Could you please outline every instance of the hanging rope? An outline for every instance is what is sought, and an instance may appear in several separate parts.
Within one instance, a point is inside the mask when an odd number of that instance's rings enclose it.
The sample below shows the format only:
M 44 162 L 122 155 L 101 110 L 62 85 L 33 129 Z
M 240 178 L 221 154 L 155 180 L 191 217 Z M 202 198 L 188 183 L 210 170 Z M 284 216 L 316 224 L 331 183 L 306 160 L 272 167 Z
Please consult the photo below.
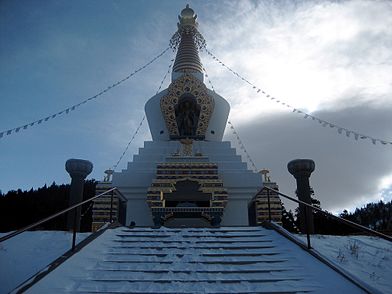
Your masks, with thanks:
M 113 170 L 116 170 L 117 167 L 127 152 L 131 143 L 132 143 L 134 139 L 138 133 L 143 124 L 143 123 L 146 118 L 146 116 L 144 115 L 135 132 L 127 144 L 123 152 L 118 160 L 114 166 L 113 164 Z M 160 84 L 156 93 L 157 94 L 159 93 L 162 87 L 164 82 L 169 74 L 174 63 L 175 58 L 172 58 L 170 62 L 170 64 Z
M 116 170 L 117 167 L 120 162 L 125 155 L 130 145 L 134 139 L 135 137 L 138 133 L 141 127 L 142 126 L 145 119 L 146 118 L 145 115 L 144 115 L 137 128 L 135 132 L 126 146 L 126 147 L 122 154 L 118 160 L 114 166 L 113 164 L 113 170 Z
M 258 170 L 254 162 L 248 152 L 239 136 L 238 132 L 234 127 L 231 121 L 226 122 L 230 125 L 230 128 L 234 136 L 236 137 L 238 145 L 239 145 L 241 150 L 243 151 L 251 165 L 252 165 L 252 167 L 255 172 L 258 172 Z
M 236 137 L 238 145 L 240 146 L 240 148 L 245 154 L 252 167 L 255 172 L 258 172 L 258 170 L 254 162 L 249 154 L 246 149 L 245 146 L 240 138 L 238 133 L 231 122 L 231 121 L 226 122 L 228 123 L 233 134 Z M 213 91 L 214 93 L 215 91 L 215 89 L 207 73 L 205 68 L 203 66 L 203 70 L 208 81 Z
M 205 74 L 205 78 L 206 77 L 208 82 L 211 87 L 211 88 L 213 91 L 214 93 L 215 91 L 215 89 L 209 77 L 205 68 L 203 67 L 202 67 Z
M 231 122 L 231 121 L 226 122 L 228 123 L 233 134 L 236 137 L 238 145 L 240 146 L 240 148 L 245 154 L 248 160 L 252 166 L 254 171 L 257 172 L 258 172 L 258 170 L 254 162 L 247 151 L 247 150 L 245 147 L 245 146 L 240 138 L 238 133 Z M 215 91 L 215 89 L 209 77 L 205 68 L 203 66 L 203 70 L 205 74 L 205 76 L 213 91 L 214 93 Z
M 349 138 L 354 138 L 355 140 L 362 139 L 369 139 L 374 145 L 378 142 L 384 145 L 388 144 L 392 145 L 392 141 L 385 140 L 368 135 L 360 133 L 342 126 L 330 122 L 319 118 L 313 115 L 307 113 L 294 107 L 280 99 L 274 97 L 255 85 L 225 64 L 207 49 L 205 48 L 206 53 L 209 55 L 220 64 L 227 69 L 233 74 L 251 86 L 253 90 L 271 100 L 287 108 L 291 109 L 293 113 L 296 113 L 302 115 L 304 119 L 310 118 L 314 121 L 318 122 L 321 126 L 333 128 L 337 129 L 338 134 L 345 134 Z
M 170 74 L 172 66 L 173 66 L 175 59 L 176 58 L 172 58 L 170 62 L 170 64 L 167 71 L 166 72 L 160 84 L 160 86 L 159 86 L 157 91 L 156 92 L 157 95 L 160 91 L 162 87 L 164 82 L 169 74 Z
M 4 131 L 0 132 L 0 139 L 4 137 L 4 135 L 9 135 L 17 133 L 22 130 L 26 130 L 26 129 L 35 125 L 39 125 L 44 122 L 46 122 L 51 119 L 53 119 L 63 114 L 70 114 L 68 113 L 75 110 L 75 109 L 88 102 L 94 100 L 98 98 L 113 88 L 119 85 L 127 80 L 153 63 L 155 61 L 165 54 L 171 47 L 168 47 L 158 55 L 152 59 L 147 63 L 136 70 L 124 78 L 109 86 L 95 95 L 86 99 L 79 103 L 71 106 L 59 112 L 52 114 L 48 116 L 26 124 L 22 126 L 17 127 Z

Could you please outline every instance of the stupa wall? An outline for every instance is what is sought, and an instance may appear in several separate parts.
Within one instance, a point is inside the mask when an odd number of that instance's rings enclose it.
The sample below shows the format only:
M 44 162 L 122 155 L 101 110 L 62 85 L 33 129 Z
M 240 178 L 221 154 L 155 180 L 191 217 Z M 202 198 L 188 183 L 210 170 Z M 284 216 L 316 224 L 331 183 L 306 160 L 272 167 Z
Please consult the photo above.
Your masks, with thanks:
M 144 143 L 144 148 L 140 148 L 138 154 L 133 156 L 133 162 L 129 162 L 126 169 L 119 172 L 115 172 L 113 176 L 113 186 L 118 187 L 124 197 L 128 199 L 127 208 L 127 224 L 133 221 L 139 226 L 152 226 L 152 216 L 146 201 L 147 191 L 156 175 L 156 164 L 164 162 L 210 162 L 218 164 L 218 172 L 223 181 L 224 186 L 228 192 L 228 203 L 225 209 L 221 225 L 229 226 L 244 225 L 248 225 L 247 207 L 248 203 L 262 185 L 262 181 L 260 175 L 247 169 L 246 163 L 242 162 L 240 156 L 236 154 L 235 149 L 231 147 L 230 142 L 219 142 L 197 141 L 193 143 L 193 152 L 202 156 L 182 156 L 178 155 L 181 149 L 181 144 L 177 141 L 148 141 Z

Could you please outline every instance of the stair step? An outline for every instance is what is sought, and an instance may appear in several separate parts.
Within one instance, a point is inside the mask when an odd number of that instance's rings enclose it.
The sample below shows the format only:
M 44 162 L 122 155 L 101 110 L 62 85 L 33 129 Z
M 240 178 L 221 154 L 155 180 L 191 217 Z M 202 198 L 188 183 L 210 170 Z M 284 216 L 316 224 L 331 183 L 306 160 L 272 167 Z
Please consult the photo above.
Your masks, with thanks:
M 164 250 L 161 248 L 148 249 L 144 248 L 143 249 L 136 247 L 135 249 L 134 247 L 128 248 L 119 247 L 117 248 L 109 248 L 103 253 L 108 254 L 161 254 L 168 254 L 170 251 L 170 254 L 184 254 L 184 252 L 188 252 L 192 254 L 243 254 L 257 254 L 282 253 L 275 247 L 267 247 L 252 249 L 244 248 L 240 249 L 238 248 L 234 249 L 220 248 L 211 248 L 207 249 L 203 248 L 195 249 L 191 249 L 188 247 L 178 248 L 176 247 L 169 250 Z
M 237 264 L 244 265 L 252 264 L 265 263 L 281 263 L 289 261 L 286 259 L 282 259 L 280 260 L 239 260 L 229 261 L 225 260 L 219 261 L 212 261 L 208 260 L 204 261 L 196 260 L 198 261 L 189 261 L 186 263 L 197 264 L 212 264 L 229 265 L 233 265 Z M 138 260 L 104 260 L 104 262 L 123 263 L 130 263 L 128 264 L 137 263 L 142 263 L 140 262 L 146 263 L 167 264 L 171 264 L 176 263 L 176 262 L 168 260 L 161 261 L 147 260 L 142 260 L 144 261 Z
M 211 238 L 215 239 L 226 238 L 255 238 L 266 237 L 266 235 L 255 234 L 251 235 L 249 234 L 246 234 L 242 235 L 217 235 L 213 236 L 209 235 L 184 235 L 180 237 L 185 238 Z
M 85 281 L 74 289 L 74 292 L 83 293 L 184 293 L 236 293 L 240 294 L 249 293 L 299 293 L 305 293 L 313 291 L 318 288 L 303 281 L 292 280 L 286 281 L 279 281 L 275 280 L 269 281 L 265 280 L 248 282 L 246 281 L 227 281 L 223 282 L 219 281 L 212 282 L 194 281 L 170 281 L 165 282 L 147 281 L 132 282 L 124 281 Z M 301 290 L 298 290 L 297 282 L 301 282 Z
M 102 270 L 112 270 L 129 271 L 133 270 L 138 271 L 148 271 L 152 270 L 165 271 L 191 271 L 195 272 L 200 271 L 217 271 L 224 272 L 228 271 L 247 272 L 251 272 L 255 270 L 268 271 L 272 271 L 276 270 L 283 271 L 292 271 L 301 272 L 301 266 L 284 263 L 257 263 L 245 265 L 239 264 L 230 265 L 222 264 L 223 265 L 217 264 L 206 264 L 188 263 L 185 268 L 182 264 L 176 263 L 172 263 L 169 269 L 167 266 L 167 264 L 154 262 L 148 263 L 120 263 L 107 261 L 103 262 L 103 261 L 97 263 L 93 269 Z
M 183 246 L 183 244 L 179 244 L 176 246 L 151 246 L 147 245 L 143 246 L 142 245 L 138 246 L 111 246 L 111 248 L 118 249 L 128 249 L 126 248 L 133 249 L 150 249 L 159 250 L 180 249 L 185 250 L 190 249 L 194 250 L 195 249 L 202 249 L 209 250 L 211 249 L 232 250 L 257 249 L 264 249 L 275 248 L 275 246 L 269 245 L 264 246 L 256 245 L 247 245 L 245 244 L 240 246 L 240 245 L 233 246 L 223 245 L 218 245 L 213 247 L 211 246 Z
M 158 261 L 156 262 L 165 261 L 187 262 L 190 261 L 194 262 L 217 261 L 239 261 L 237 260 L 246 261 L 253 261 L 255 260 L 254 256 L 241 256 L 237 257 L 233 256 L 205 256 L 197 254 L 192 254 L 188 253 L 186 254 L 179 254 L 173 255 L 169 254 L 155 255 L 150 256 L 146 255 L 142 256 L 143 255 L 105 255 L 103 258 L 104 261 L 108 260 L 115 261 L 119 261 L 123 260 L 130 261 L 138 261 L 142 262 L 147 261 Z M 273 255 L 259 255 L 260 260 L 267 261 L 273 260 L 277 259 L 277 256 Z
M 109 252 L 111 253 L 106 253 L 106 256 L 149 256 L 147 257 L 153 256 L 161 258 L 165 257 L 176 256 L 176 257 L 181 258 L 187 255 L 188 256 L 193 256 L 195 255 L 191 253 L 185 254 L 187 253 L 132 253 L 111 252 Z M 242 252 L 242 253 L 208 253 L 201 253 L 197 254 L 200 256 L 213 257 L 250 257 L 267 256 L 271 256 L 281 254 L 277 252 L 259 253 L 246 253 Z
M 202 291 L 202 292 L 194 290 L 182 290 L 181 292 L 177 290 L 173 292 L 169 290 L 165 291 L 161 289 L 159 291 L 155 292 L 148 291 L 144 290 L 132 290 L 132 292 L 127 291 L 123 292 L 119 291 L 111 291 L 99 290 L 95 291 L 91 290 L 86 291 L 82 290 L 78 290 L 77 293 L 91 293 L 114 294 L 127 294 L 131 293 L 136 294 L 147 294 L 145 293 L 152 294 L 195 294 L 200 293 L 219 294 L 234 293 L 229 290 L 221 291 L 217 290 L 215 291 L 209 290 L 208 292 Z M 305 293 L 309 293 L 314 292 L 314 290 L 294 291 L 285 290 L 287 291 L 281 291 L 277 290 L 277 291 L 272 290 L 266 291 L 258 291 L 240 290 L 236 290 L 236 294 L 286 294 Z
M 214 280 L 203 278 L 205 279 L 199 279 L 191 277 L 181 279 L 177 277 L 173 277 L 168 279 L 158 279 L 144 278 L 138 279 L 134 278 L 116 279 L 107 278 L 97 279 L 86 279 L 83 281 L 104 282 L 110 283 L 119 282 L 127 282 L 132 283 L 136 282 L 155 283 L 174 283 L 178 282 L 193 283 L 204 283 L 202 282 L 211 283 L 239 283 L 243 282 L 252 283 L 274 283 L 281 282 L 298 281 L 302 281 L 302 278 L 288 278 L 284 277 L 278 278 L 263 278 L 265 279 L 257 278 L 253 279 L 233 278 L 224 278 L 226 277 L 216 278 Z
M 255 241 L 254 239 L 250 240 L 245 239 L 237 240 L 217 240 L 212 238 L 211 240 L 195 241 L 186 240 L 182 241 L 176 240 L 145 240 L 147 239 L 139 240 L 128 240 L 114 239 L 113 242 L 122 243 L 143 243 L 145 244 L 147 242 L 152 243 L 173 244 L 182 244 L 186 243 L 193 244 L 224 244 L 245 243 L 263 243 L 272 242 L 272 240 L 259 240 Z
M 197 233 L 205 232 L 212 233 L 226 233 L 247 232 L 258 232 L 263 233 L 261 228 L 259 227 L 242 227 L 237 228 L 233 228 L 227 229 L 223 228 L 215 229 L 206 229 L 202 228 L 198 229 L 194 228 L 190 229 L 172 229 L 164 228 L 154 229 L 150 228 L 142 229 L 138 228 L 132 229 L 122 229 L 121 232 L 134 233 L 180 233 L 184 232 Z
M 102 290 L 94 291 L 89 290 L 89 291 L 78 290 L 77 294 L 78 293 L 92 293 L 113 294 L 146 294 L 144 293 L 153 294 L 180 294 L 178 293 L 185 294 L 193 294 L 200 293 L 219 294 L 234 293 L 225 291 L 224 292 L 216 291 L 212 291 L 204 292 L 206 291 L 199 292 L 194 291 L 196 290 L 184 291 L 186 292 L 180 291 L 182 292 L 174 291 L 174 292 L 169 290 L 167 291 L 160 290 L 159 292 L 147 292 L 143 290 L 139 291 L 134 290 L 130 291 L 122 292 L 115 291 L 117 292 L 110 291 L 110 292 Z M 236 290 L 235 294 L 287 294 L 304 293 L 308 293 L 313 292 L 313 290 L 301 291 L 261 291 L 246 291 Z
M 213 293 L 217 294 L 230 293 L 247 294 L 254 293 L 306 293 L 310 292 L 325 293 L 333 292 L 340 293 L 345 291 L 329 291 L 329 288 L 335 289 L 342 281 L 325 271 L 309 270 L 311 262 L 299 248 L 289 246 L 276 233 L 260 228 L 248 228 L 206 229 L 184 229 L 118 228 L 105 232 L 101 238 L 76 254 L 59 267 L 60 271 L 51 281 L 54 291 L 45 291 L 44 287 L 34 293 L 57 293 L 59 288 L 68 293 L 177 293 L 181 294 L 198 293 Z
M 173 269 L 163 269 L 161 270 L 153 269 L 138 270 L 133 268 L 127 269 L 109 269 L 111 268 L 106 269 L 102 268 L 103 269 L 97 268 L 93 271 L 112 272 L 119 272 L 146 273 L 150 274 L 161 273 L 159 274 L 168 273 L 185 273 L 189 274 L 194 273 L 204 273 L 208 274 L 209 273 L 232 274 L 240 274 L 247 273 L 245 274 L 253 273 L 251 274 L 258 273 L 263 273 L 284 272 L 288 272 L 296 269 L 291 269 L 254 269 L 234 270 L 226 269 L 218 270 L 214 269 L 210 270 L 197 270 L 177 269 L 179 270 Z
M 153 272 L 140 272 L 130 271 L 126 272 L 120 271 L 94 271 L 88 275 L 88 280 L 111 281 L 127 281 L 131 282 L 144 281 L 165 281 L 194 281 L 198 282 L 235 281 L 246 281 L 251 282 L 253 281 L 260 282 L 260 280 L 271 282 L 271 281 L 294 280 L 301 280 L 306 278 L 306 276 L 299 276 L 293 271 L 275 271 L 263 272 L 262 276 L 260 272 L 254 273 L 242 272 L 232 273 L 224 272 L 226 273 L 218 272 L 179 272 L 181 271 L 173 272 L 170 271 L 164 272 L 157 271 Z
M 184 289 L 172 291 L 169 289 L 166 290 L 159 287 L 159 289 L 155 289 L 153 291 L 149 290 L 138 290 L 132 289 L 132 291 L 123 291 L 119 290 L 115 291 L 99 290 L 80 290 L 78 289 L 76 293 L 89 293 L 94 294 L 92 293 L 113 294 L 127 294 L 131 293 L 136 294 L 193 294 L 198 294 L 198 293 L 202 294 L 206 293 L 213 294 L 225 294 L 229 293 L 244 294 L 284 294 L 307 293 L 315 292 L 313 288 L 308 289 L 299 291 L 286 289 L 284 290 L 263 290 L 253 291 L 244 289 L 242 290 L 237 289 L 234 293 L 230 287 L 223 291 L 211 289 L 210 285 L 205 286 L 209 289 L 208 292 L 204 291 L 198 291 L 194 289 Z M 152 286 L 155 288 L 162 285 Z M 136 286 L 139 288 L 142 286 L 138 285 Z M 152 288 L 147 286 L 144 288 Z M 201 286 L 197 288 L 203 288 Z
M 195 239 L 204 238 L 211 238 L 215 239 L 226 238 L 245 238 L 243 237 L 250 238 L 255 238 L 266 237 L 266 235 L 256 234 L 246 234 L 224 235 L 217 235 L 205 234 L 183 235 L 178 235 L 156 234 L 147 234 L 143 235 L 131 234 L 133 235 L 127 234 L 116 234 L 116 237 L 125 238 L 151 238 L 155 239 L 160 238 L 191 238 Z

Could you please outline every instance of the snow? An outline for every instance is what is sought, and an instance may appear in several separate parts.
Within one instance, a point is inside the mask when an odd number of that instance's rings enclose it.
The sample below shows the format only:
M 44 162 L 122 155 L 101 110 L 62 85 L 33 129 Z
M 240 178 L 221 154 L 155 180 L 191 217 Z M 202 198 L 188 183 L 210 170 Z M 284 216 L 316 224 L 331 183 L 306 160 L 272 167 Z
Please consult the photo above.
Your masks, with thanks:
M 73 256 L 27 291 L 29 293 L 49 293 L 80 292 L 99 293 L 103 292 L 162 293 L 242 293 L 268 291 L 311 291 L 317 293 L 364 293 L 362 291 L 325 265 L 303 250 L 274 231 L 261 228 L 242 227 L 226 228 L 216 229 L 171 229 L 163 228 L 156 230 L 146 228 L 130 230 L 123 228 L 109 229 L 82 250 Z M 245 255 L 257 252 L 255 257 Z M 206 253 L 216 255 L 206 257 Z
M 392 243 L 386 240 L 377 237 L 365 236 L 340 236 L 318 235 L 313 235 L 311 238 L 311 246 L 329 260 L 333 263 L 374 288 L 384 293 L 392 293 Z M 299 238 L 306 242 L 306 236 L 300 235 Z
M 27 231 L 15 237 L 0 243 L 0 293 L 7 293 L 11 291 L 20 284 L 44 268 L 71 248 L 72 240 L 72 233 L 61 231 Z M 91 233 L 79 233 L 77 236 L 77 244 L 90 234 Z M 0 234 L 1 237 L 11 232 Z
M 149 279 L 158 280 L 171 280 L 170 287 L 181 292 L 194 292 L 194 282 L 199 281 L 197 286 L 223 293 L 256 290 L 256 280 L 269 279 L 279 279 L 283 276 L 303 279 L 300 287 L 322 293 L 322 285 L 340 286 L 346 289 L 345 293 L 358 293 L 349 290 L 352 285 L 346 285 L 347 281 L 294 244 L 273 231 L 260 228 L 236 227 L 236 238 L 229 228 L 222 228 L 212 233 L 209 229 L 166 229 L 154 230 L 146 228 L 128 230 L 124 228 L 110 229 L 87 246 L 46 277 L 29 291 L 42 294 L 42 290 L 59 292 L 81 290 L 90 291 L 114 287 L 125 290 L 131 285 L 123 280 L 135 280 L 132 285 L 138 292 L 159 291 L 162 286 L 156 283 L 145 284 Z M 312 247 L 336 265 L 383 293 L 392 293 L 390 278 L 392 274 L 392 246 L 390 242 L 375 237 L 361 236 L 334 236 L 316 235 L 311 238 Z M 45 267 L 71 248 L 72 233 L 53 231 L 35 231 L 24 233 L 0 244 L 0 293 L 7 293 Z M 281 282 L 264 283 L 265 289 L 283 289 L 289 285 L 295 289 L 298 285 L 297 281 L 288 280 Z M 238 283 L 218 283 L 227 280 L 248 280 Z M 259 261 L 254 264 L 235 264 L 240 261 Z M 100 280 L 106 278 L 112 279 L 110 287 Z M 236 249 L 232 249 L 233 244 L 223 242 L 236 239 Z M 275 259 L 284 260 L 284 264 L 267 262 Z M 222 243 L 213 243 L 217 236 L 227 236 L 220 239 Z M 78 242 L 89 235 L 87 234 L 78 234 Z M 115 263 L 120 259 L 132 263 Z M 162 251 L 159 246 L 165 246 L 169 251 Z M 212 276 L 217 283 L 207 282 Z M 202 263 L 215 260 L 216 264 Z M 231 264 L 218 263 L 221 261 L 231 262 Z M 306 240 L 306 236 L 298 236 L 302 240 Z M 283 265 L 286 272 L 281 271 Z M 322 277 L 321 285 L 318 277 Z M 343 293 L 336 290 L 330 292 Z M 227 256 L 221 257 L 222 252 Z

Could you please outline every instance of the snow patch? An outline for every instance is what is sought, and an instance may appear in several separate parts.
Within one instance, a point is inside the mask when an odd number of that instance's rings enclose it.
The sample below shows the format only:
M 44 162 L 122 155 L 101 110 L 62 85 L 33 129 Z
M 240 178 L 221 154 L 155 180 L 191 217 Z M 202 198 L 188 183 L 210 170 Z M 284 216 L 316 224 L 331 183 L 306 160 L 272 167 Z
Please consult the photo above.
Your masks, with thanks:
M 322 255 L 337 266 L 343 269 L 359 279 L 383 293 L 392 293 L 392 285 L 391 281 L 392 273 L 392 243 L 378 237 L 364 236 L 341 236 L 319 235 L 313 235 L 311 238 L 311 246 Z M 298 235 L 299 238 L 306 243 L 306 236 Z
M 15 237 L 0 243 L 0 293 L 7 293 L 11 291 L 23 282 L 44 268 L 71 248 L 72 238 L 72 233 L 61 231 L 27 231 Z M 89 233 L 79 233 L 77 236 L 77 244 L 91 234 Z M 0 234 L 2 236 L 9 234 L 9 232 Z

